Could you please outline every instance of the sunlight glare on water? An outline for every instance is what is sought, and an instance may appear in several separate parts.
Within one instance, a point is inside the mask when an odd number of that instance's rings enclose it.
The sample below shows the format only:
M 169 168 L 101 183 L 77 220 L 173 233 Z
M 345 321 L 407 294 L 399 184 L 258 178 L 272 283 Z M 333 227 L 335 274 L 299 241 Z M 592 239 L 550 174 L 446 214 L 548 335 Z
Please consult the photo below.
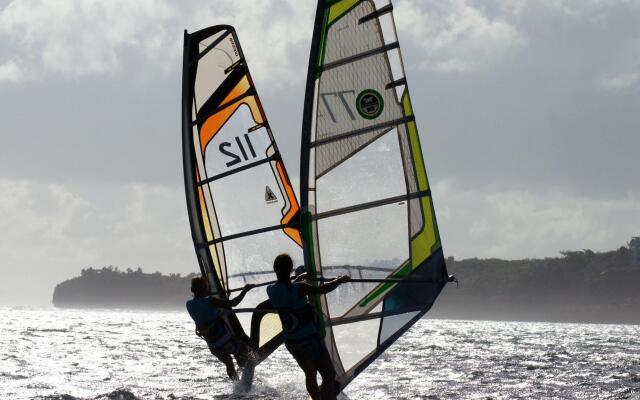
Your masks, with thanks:
M 185 312 L 102 311 L 41 309 L 5 309 L 0 309 L 0 398 L 5 399 L 216 399 L 306 399 L 303 375 L 287 352 L 282 347 L 257 368 L 255 385 L 251 392 L 243 395 L 229 383 L 221 364 L 210 355 L 203 341 L 194 335 L 192 323 Z M 422 320 L 363 373 L 349 385 L 343 399 L 531 399 L 546 398 L 569 399 L 640 399 L 640 326 L 426 320 Z

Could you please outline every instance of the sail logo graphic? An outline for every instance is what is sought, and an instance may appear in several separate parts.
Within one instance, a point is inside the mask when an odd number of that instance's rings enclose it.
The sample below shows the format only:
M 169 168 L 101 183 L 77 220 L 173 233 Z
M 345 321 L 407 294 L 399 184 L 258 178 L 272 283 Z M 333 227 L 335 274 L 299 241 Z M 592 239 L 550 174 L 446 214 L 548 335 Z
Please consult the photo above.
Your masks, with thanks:
M 265 186 L 265 202 L 268 204 L 276 203 L 278 200 L 275 194 L 269 186 Z
M 234 39 L 231 36 L 230 40 L 234 53 L 236 57 L 239 57 L 239 53 Z
M 376 91 L 372 89 L 362 91 L 357 97 L 356 102 L 356 108 L 358 112 L 363 118 L 368 119 L 374 119 L 378 117 L 382 112 L 384 108 L 384 102 L 382 96 Z

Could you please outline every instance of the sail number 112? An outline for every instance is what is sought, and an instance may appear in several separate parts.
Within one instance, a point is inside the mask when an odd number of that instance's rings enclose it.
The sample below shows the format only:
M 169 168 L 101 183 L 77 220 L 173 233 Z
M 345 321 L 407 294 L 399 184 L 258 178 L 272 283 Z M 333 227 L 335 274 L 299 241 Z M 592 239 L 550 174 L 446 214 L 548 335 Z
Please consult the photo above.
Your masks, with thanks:
M 230 167 L 240 163 L 244 160 L 245 161 L 256 158 L 257 156 L 248 134 L 244 134 L 244 140 L 250 154 L 248 154 L 242 139 L 239 136 L 235 138 L 235 147 L 233 143 L 227 141 L 220 143 L 219 148 L 220 152 L 231 159 L 231 160 L 226 163 L 226 167 Z M 242 156 L 237 154 L 238 149 Z

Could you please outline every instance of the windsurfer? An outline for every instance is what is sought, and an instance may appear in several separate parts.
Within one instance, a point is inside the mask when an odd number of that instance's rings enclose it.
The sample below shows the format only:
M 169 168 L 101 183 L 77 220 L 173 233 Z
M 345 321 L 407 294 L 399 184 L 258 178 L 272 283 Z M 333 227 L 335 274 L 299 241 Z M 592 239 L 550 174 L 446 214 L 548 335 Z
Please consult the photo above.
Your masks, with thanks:
M 256 286 L 249 284 L 245 285 L 239 295 L 232 299 L 222 299 L 208 295 L 208 288 L 205 279 L 201 277 L 196 277 L 191 280 L 191 288 L 194 298 L 186 302 L 186 306 L 189 313 L 196 325 L 196 334 L 206 340 L 208 346 L 212 354 L 225 364 L 229 378 L 235 381 L 239 379 L 231 356 L 235 357 L 237 364 L 242 370 L 242 383 L 250 387 L 252 381 L 255 364 L 253 352 L 249 344 L 249 340 L 244 333 L 238 334 L 239 323 L 235 315 L 227 310 L 238 305 L 249 291 Z
M 307 391 L 313 400 L 330 400 L 336 398 L 335 373 L 332 361 L 317 328 L 315 311 L 306 296 L 329 293 L 341 284 L 349 281 L 351 277 L 345 276 L 339 277 L 325 284 L 314 286 L 296 280 L 292 282 L 290 277 L 293 267 L 293 262 L 289 254 L 280 254 L 274 261 L 273 267 L 277 277 L 277 282 L 267 287 L 267 293 L 274 307 L 278 311 L 283 327 L 283 334 L 286 347 L 305 374 Z M 318 387 L 317 378 L 318 371 L 322 378 L 321 388 Z

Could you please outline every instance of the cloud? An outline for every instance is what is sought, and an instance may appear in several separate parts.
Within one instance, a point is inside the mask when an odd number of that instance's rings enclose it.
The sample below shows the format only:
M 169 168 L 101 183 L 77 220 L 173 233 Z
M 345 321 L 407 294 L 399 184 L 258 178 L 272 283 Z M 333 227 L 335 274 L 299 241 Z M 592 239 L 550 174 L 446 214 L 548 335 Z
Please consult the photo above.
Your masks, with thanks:
M 241 42 L 254 72 L 260 79 L 285 86 L 304 79 L 304 73 L 291 76 L 292 63 L 305 72 L 306 57 L 298 57 L 307 51 L 311 35 L 314 8 L 311 3 L 291 0 L 273 1 L 253 1 L 250 6 L 242 1 L 177 3 L 165 0 L 111 0 L 107 1 L 89 0 L 12 0 L 0 13 L 0 45 L 12 46 L 32 72 L 32 77 L 42 79 L 51 75 L 67 77 L 92 76 L 118 73 L 124 71 L 151 70 L 155 73 L 179 70 L 182 50 L 182 31 L 185 27 L 192 31 L 216 24 L 229 24 L 238 27 Z M 17 68 L 12 64 L 5 68 Z
M 284 87 L 304 82 L 306 75 L 306 68 L 316 6 L 310 1 L 288 0 L 275 1 L 260 0 L 251 2 L 249 7 L 246 2 L 239 1 L 208 3 L 206 7 L 201 7 L 193 17 L 192 26 L 201 27 L 217 24 L 227 24 L 235 26 L 243 49 L 250 65 L 252 73 L 258 82 L 268 82 L 268 87 Z M 258 84 L 258 90 L 265 85 Z
M 29 63 L 35 73 L 46 74 L 52 73 L 64 76 L 79 76 L 112 72 L 119 69 L 125 56 L 125 50 L 144 53 L 149 58 L 159 57 L 159 42 L 168 43 L 174 34 L 168 32 L 162 24 L 172 17 L 172 9 L 162 0 L 142 0 L 138 1 L 112 0 L 106 2 L 93 0 L 14 0 L 8 4 L 0 14 L 0 34 L 18 49 L 25 62 Z
M 610 12 L 618 6 L 635 7 L 639 5 L 635 0 L 538 0 L 534 1 L 526 0 L 498 0 L 501 9 L 514 16 L 521 17 L 531 12 L 532 9 L 539 8 L 550 10 L 555 16 L 565 16 L 576 19 L 581 20 L 599 21 L 608 16 Z
M 0 303 L 49 303 L 54 285 L 77 274 L 81 268 L 102 266 L 111 264 L 124 268 L 142 267 L 145 271 L 179 272 L 186 273 L 198 271 L 193 252 L 182 188 L 142 184 L 64 184 L 0 178 L 0 263 L 3 279 L 0 285 Z M 588 248 L 598 251 L 613 249 L 625 244 L 640 228 L 640 193 L 631 193 L 625 198 L 613 199 L 589 198 L 558 190 L 534 191 L 521 188 L 490 187 L 479 189 L 467 189 L 459 182 L 444 180 L 433 185 L 437 217 L 446 254 L 458 257 L 490 257 L 513 258 L 553 256 L 562 250 Z M 331 254 L 341 251 L 338 245 Z M 362 251 L 370 256 L 377 253 Z
M 0 178 L 0 255 L 0 270 L 3 278 L 0 284 L 0 302 L 30 302 L 49 303 L 54 286 L 63 280 L 78 274 L 81 268 L 102 266 L 111 264 L 122 267 L 142 267 L 144 271 L 181 272 L 195 272 L 198 268 L 193 252 L 182 190 L 156 185 L 106 184 L 88 185 L 62 184 Z
M 589 198 L 560 190 L 548 190 L 544 192 L 535 192 L 520 188 L 494 188 L 463 190 L 462 186 L 451 181 L 444 181 L 435 185 L 433 189 L 441 234 L 446 252 L 459 258 L 470 257 L 489 257 L 512 258 L 540 257 L 557 255 L 559 251 L 589 248 L 596 251 L 610 250 L 626 244 L 632 235 L 637 235 L 640 229 L 640 193 L 629 194 L 626 198 L 612 199 Z
M 472 2 L 464 0 L 453 0 L 420 2 L 412 0 L 399 1 L 394 12 L 398 21 L 403 21 L 399 26 L 401 36 L 409 38 L 414 46 L 422 51 L 426 59 L 420 66 L 424 69 L 434 70 L 442 72 L 468 72 L 491 65 L 502 57 L 510 50 L 522 44 L 523 40 L 516 27 L 501 17 L 491 17 L 480 7 L 474 6 Z
M 0 65 L 0 82 L 18 82 L 24 80 L 24 73 L 15 60 L 10 60 Z
M 610 77 L 602 79 L 598 82 L 598 86 L 605 91 L 614 92 L 622 91 L 630 89 L 637 87 L 640 87 L 640 71 L 624 73 Z

